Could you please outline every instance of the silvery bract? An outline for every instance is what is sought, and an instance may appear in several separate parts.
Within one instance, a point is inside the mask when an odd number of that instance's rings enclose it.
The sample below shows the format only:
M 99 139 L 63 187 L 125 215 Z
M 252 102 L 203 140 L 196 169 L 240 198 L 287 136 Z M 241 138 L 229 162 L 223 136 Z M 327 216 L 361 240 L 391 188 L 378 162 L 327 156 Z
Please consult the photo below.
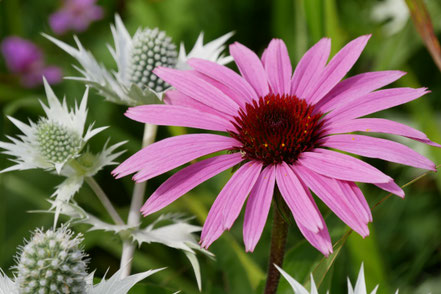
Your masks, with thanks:
M 0 142 L 0 147 L 6 150 L 2 152 L 15 158 L 11 160 L 17 164 L 0 171 L 2 172 L 40 168 L 51 171 L 55 170 L 60 173 L 65 164 L 72 159 L 77 158 L 87 141 L 92 137 L 106 128 L 104 127 L 93 129 L 91 124 L 84 135 L 87 112 L 86 106 L 87 102 L 88 90 L 85 91 L 83 98 L 79 106 L 75 104 L 75 109 L 68 109 L 65 98 L 61 104 L 45 79 L 44 84 L 48 101 L 48 105 L 41 104 L 47 117 L 41 117 L 37 123 L 30 121 L 28 125 L 10 117 L 9 118 L 15 126 L 19 128 L 23 135 L 20 135 L 16 138 L 8 136 L 11 142 Z
M 63 42 L 47 35 L 46 37 L 77 60 L 80 66 L 75 68 L 83 75 L 79 77 L 68 77 L 72 79 L 79 80 L 97 89 L 101 95 L 111 102 L 132 106 L 136 105 L 160 103 L 163 94 L 170 86 L 160 79 L 152 72 L 155 67 L 160 66 L 182 69 L 188 68 L 187 59 L 195 57 L 202 58 L 222 64 L 232 61 L 231 56 L 225 56 L 221 54 L 224 49 L 226 41 L 233 35 L 229 33 L 204 45 L 203 44 L 203 33 L 200 34 L 192 50 L 187 55 L 182 43 L 178 54 L 175 46 L 165 32 L 158 29 L 139 28 L 132 38 L 124 25 L 120 17 L 116 14 L 115 25 L 111 26 L 115 47 L 108 46 L 117 66 L 117 72 L 109 70 L 96 60 L 92 53 L 84 48 L 78 38 L 74 37 L 78 49 L 74 48 Z
M 183 251 L 193 267 L 199 290 L 202 284 L 201 279 L 200 265 L 196 256 L 196 250 L 210 257 L 214 257 L 213 253 L 201 248 L 197 242 L 194 233 L 201 232 L 201 227 L 189 224 L 187 219 L 183 218 L 181 214 L 164 214 L 160 216 L 148 226 L 144 228 L 139 228 L 135 226 L 131 226 L 126 224 L 120 225 L 111 224 L 103 221 L 88 213 L 78 206 L 72 203 L 59 202 L 51 201 L 52 205 L 58 209 L 61 214 L 68 216 L 72 223 L 81 223 L 91 225 L 89 231 L 101 230 L 111 232 L 118 234 L 122 233 L 129 236 L 135 242 L 140 246 L 144 243 L 159 243 L 169 247 Z
M 314 281 L 312 274 L 311 275 L 311 291 L 309 292 L 298 282 L 291 276 L 282 269 L 276 265 L 275 266 L 283 276 L 288 282 L 292 288 L 295 294 L 318 294 L 317 287 Z M 368 294 L 366 287 L 364 272 L 363 264 L 362 263 L 359 273 L 356 284 L 354 289 L 348 277 L 348 294 Z M 371 294 L 376 294 L 378 288 L 378 284 L 370 293 Z M 394 293 L 398 294 L 398 290 Z

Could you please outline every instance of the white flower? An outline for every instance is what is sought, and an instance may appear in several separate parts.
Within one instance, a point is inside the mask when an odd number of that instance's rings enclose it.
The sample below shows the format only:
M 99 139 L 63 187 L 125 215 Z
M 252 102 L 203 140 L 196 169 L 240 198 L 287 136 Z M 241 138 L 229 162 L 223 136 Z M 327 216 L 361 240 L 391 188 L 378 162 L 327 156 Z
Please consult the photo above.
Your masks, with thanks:
M 392 35 L 402 30 L 406 24 L 409 18 L 409 11 L 407 6 L 404 0 L 387 0 L 376 4 L 373 8 L 371 13 L 373 20 L 379 23 L 382 23 L 386 21 L 386 23 L 383 28 L 383 29 L 387 35 Z
M 295 294 L 318 294 L 317 287 L 315 284 L 312 274 L 311 275 L 311 292 L 308 292 L 303 286 L 287 273 L 282 269 L 276 265 L 275 266 L 291 286 Z M 353 288 L 348 277 L 348 294 L 367 294 L 363 265 L 362 263 L 359 273 L 355 288 Z M 376 294 L 379 285 L 377 285 L 370 294 Z M 398 290 L 394 293 L 398 294 Z
M 196 57 L 206 59 L 223 64 L 233 61 L 231 56 L 224 56 L 220 53 L 224 50 L 225 43 L 233 34 L 229 33 L 215 40 L 203 45 L 203 33 L 199 36 L 193 49 L 187 55 L 183 44 L 181 44 L 179 55 L 176 51 L 176 47 L 166 33 L 157 29 L 139 28 L 132 38 L 129 34 L 120 17 L 115 15 L 115 24 L 111 28 L 115 47 L 108 46 L 117 66 L 117 72 L 110 71 L 97 61 L 93 55 L 83 47 L 78 38 L 74 37 L 78 49 L 72 47 L 67 44 L 48 35 L 43 35 L 76 59 L 82 67 L 75 67 L 82 75 L 82 77 L 68 77 L 72 79 L 79 80 L 97 89 L 102 96 L 112 102 L 131 106 L 145 104 L 160 103 L 164 92 L 169 88 L 167 84 L 152 73 L 153 69 L 158 66 L 172 67 L 185 70 L 188 66 L 186 62 L 189 58 Z
M 60 173 L 65 164 L 71 160 L 78 157 L 81 151 L 88 140 L 95 135 L 107 127 L 93 129 L 91 124 L 84 134 L 87 111 L 86 107 L 87 101 L 88 91 L 87 88 L 80 105 L 75 105 L 75 110 L 69 110 L 64 99 L 62 104 L 57 98 L 45 79 L 44 84 L 48 101 L 48 106 L 41 104 L 47 116 L 41 118 L 35 123 L 31 121 L 28 125 L 17 120 L 11 117 L 8 117 L 16 127 L 18 127 L 23 134 L 16 138 L 8 136 L 11 142 L 0 142 L 0 148 L 5 149 L 3 153 L 16 157 L 12 159 L 16 164 L 1 171 L 2 172 L 40 168 L 51 171 L 55 170 Z

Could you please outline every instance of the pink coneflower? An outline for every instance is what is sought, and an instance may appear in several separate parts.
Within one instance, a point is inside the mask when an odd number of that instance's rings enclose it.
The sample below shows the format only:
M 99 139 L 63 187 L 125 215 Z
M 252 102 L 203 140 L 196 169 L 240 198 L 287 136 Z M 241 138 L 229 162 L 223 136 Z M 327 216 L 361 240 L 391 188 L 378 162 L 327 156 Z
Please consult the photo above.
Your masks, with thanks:
M 153 193 L 140 211 L 145 215 L 158 211 L 206 180 L 233 166 L 241 165 L 219 194 L 210 210 L 202 231 L 201 245 L 207 247 L 232 226 L 247 198 L 243 235 L 247 251 L 253 251 L 260 237 L 268 215 L 276 184 L 302 234 L 315 247 L 327 256 L 333 250 L 326 224 L 309 190 L 313 191 L 336 215 L 363 237 L 369 235 L 368 224 L 372 219 L 370 208 L 356 182 L 371 183 L 403 198 L 404 192 L 391 178 L 372 166 L 356 158 L 333 150 L 335 149 L 367 157 L 377 158 L 435 171 L 435 164 L 406 146 L 389 140 L 354 134 L 342 134 L 356 131 L 388 133 L 403 136 L 438 147 L 422 133 L 405 125 L 384 119 L 360 117 L 413 100 L 427 93 L 426 89 L 399 88 L 376 90 L 400 78 L 405 73 L 397 71 L 367 72 L 341 81 L 359 57 L 370 36 L 362 36 L 349 43 L 327 63 L 330 51 L 330 39 L 323 38 L 307 52 L 297 66 L 293 74 L 286 46 L 281 40 L 273 39 L 261 58 L 238 42 L 230 46 L 230 51 L 240 71 L 241 75 L 223 66 L 196 58 L 188 62 L 193 69 L 186 71 L 158 67 L 154 73 L 176 89 L 168 92 L 165 105 L 147 105 L 130 108 L 125 114 L 132 119 L 149 124 L 182 126 L 224 132 L 226 135 L 208 134 L 189 134 L 165 139 L 140 150 L 112 172 L 119 177 L 137 172 L 133 179 L 139 182 L 147 180 L 202 156 L 224 150 L 229 152 L 187 166 L 172 176 Z

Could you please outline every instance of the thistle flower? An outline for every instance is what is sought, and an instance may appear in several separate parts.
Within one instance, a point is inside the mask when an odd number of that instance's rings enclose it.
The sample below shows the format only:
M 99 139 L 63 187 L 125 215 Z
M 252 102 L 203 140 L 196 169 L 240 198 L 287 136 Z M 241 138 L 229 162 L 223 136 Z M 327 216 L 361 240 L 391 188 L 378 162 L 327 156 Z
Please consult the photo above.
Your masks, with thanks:
M 41 84 L 43 80 L 42 78 L 44 75 L 50 84 L 54 84 L 61 81 L 61 71 L 58 67 L 52 66 L 45 66 L 42 52 L 36 45 L 29 41 L 18 37 L 12 36 L 4 39 L 1 45 L 1 50 L 6 62 L 8 69 L 13 73 L 18 75 L 23 86 L 30 88 Z
M 85 293 L 86 288 L 87 266 L 86 255 L 80 247 L 80 243 L 84 240 L 80 234 L 76 236 L 65 226 L 55 230 L 49 230 L 45 232 L 39 229 L 34 232 L 30 241 L 21 248 L 17 260 L 18 264 L 16 267 L 16 283 L 20 293 L 67 293 L 78 294 Z
M 103 17 L 103 9 L 99 6 L 95 4 L 97 0 L 63 0 L 63 6 L 56 12 L 50 15 L 49 19 L 49 23 L 52 29 L 56 34 L 61 35 L 71 30 L 78 32 L 82 32 L 86 30 L 92 22 L 99 20 Z
M 86 107 L 88 92 L 87 88 L 79 107 L 76 105 L 74 110 L 69 110 L 64 99 L 62 104 L 56 97 L 45 78 L 44 85 L 48 102 L 47 106 L 42 103 L 46 116 L 39 119 L 37 123 L 30 121 L 29 126 L 11 117 L 8 117 L 15 126 L 21 130 L 23 134 L 16 138 L 7 136 L 12 142 L 0 142 L 0 148 L 7 150 L 2 152 L 17 158 L 12 159 L 16 164 L 1 171 L 2 172 L 40 168 L 47 170 L 56 170 L 59 174 L 66 163 L 70 160 L 78 157 L 86 142 L 92 137 L 106 128 L 104 127 L 93 129 L 91 124 L 84 135 L 84 131 L 87 112 Z
M 314 281 L 312 274 L 311 275 L 311 292 L 309 292 L 299 283 L 292 277 L 282 269 L 276 265 L 275 266 L 287 281 L 288 281 L 294 292 L 294 294 L 318 294 L 317 287 Z M 348 294 L 366 294 L 367 292 L 365 280 L 363 264 L 362 263 L 359 273 L 356 284 L 355 283 L 355 288 L 353 288 L 349 279 L 348 280 Z M 376 294 L 379 285 L 377 285 L 370 294 Z M 394 294 L 398 294 L 398 289 Z
M 223 56 L 224 43 L 232 36 L 231 32 L 203 46 L 203 34 L 201 33 L 193 49 L 186 55 L 183 43 L 178 54 L 175 46 L 165 32 L 147 28 L 143 29 L 139 28 L 132 38 L 125 27 L 120 17 L 115 15 L 115 25 L 111 27 L 114 40 L 115 48 L 108 47 L 116 62 L 118 70 L 116 73 L 107 69 L 98 62 L 91 53 L 83 47 L 78 38 L 74 37 L 78 50 L 52 37 L 45 35 L 48 39 L 72 56 L 80 63 L 81 68 L 76 67 L 83 77 L 69 77 L 72 79 L 79 80 L 97 89 L 102 96 L 112 102 L 131 106 L 135 105 L 160 103 L 163 93 L 170 87 L 153 73 L 153 69 L 158 66 L 182 69 L 189 66 L 185 62 L 192 57 L 198 57 L 222 64 L 226 64 L 232 60 L 230 56 Z
M 435 166 L 431 161 L 404 145 L 391 141 L 363 135 L 343 134 L 356 131 L 388 133 L 403 136 L 438 147 L 422 133 L 409 127 L 386 119 L 360 117 L 414 100 L 428 92 L 424 89 L 398 88 L 374 91 L 402 77 L 403 73 L 398 71 L 368 72 L 341 81 L 359 57 L 370 36 L 362 36 L 350 42 L 326 64 L 330 51 L 330 39 L 323 38 L 304 55 L 293 74 L 286 46 L 281 40 L 273 39 L 260 60 L 253 51 L 238 43 L 230 45 L 230 51 L 240 71 L 241 75 L 223 66 L 202 59 L 192 59 L 187 63 L 194 69 L 185 71 L 159 67 L 154 72 L 177 90 L 168 91 L 165 100 L 169 105 L 146 105 L 130 108 L 126 114 L 129 118 L 145 123 L 182 126 L 224 132 L 227 136 L 215 134 L 189 134 L 165 139 L 144 148 L 125 161 L 112 172 L 118 178 L 137 172 L 132 179 L 138 182 L 145 181 L 205 155 L 224 150 L 229 153 L 202 160 L 184 168 L 172 176 L 151 195 L 141 210 L 146 216 L 163 208 L 206 180 L 235 165 L 241 165 L 219 194 L 209 212 L 201 233 L 201 245 L 206 248 L 225 231 L 231 228 L 247 198 L 243 231 L 246 250 L 253 251 L 259 239 L 266 221 L 276 183 L 282 197 L 291 211 L 298 228 L 307 240 L 326 256 L 333 250 L 325 222 L 310 192 L 314 192 L 338 217 L 363 237 L 369 234 L 367 223 L 373 221 L 370 208 L 356 182 L 371 183 L 403 198 L 404 192 L 391 178 L 372 166 L 358 159 L 330 149 L 335 149 L 367 157 L 372 157 L 435 171 Z

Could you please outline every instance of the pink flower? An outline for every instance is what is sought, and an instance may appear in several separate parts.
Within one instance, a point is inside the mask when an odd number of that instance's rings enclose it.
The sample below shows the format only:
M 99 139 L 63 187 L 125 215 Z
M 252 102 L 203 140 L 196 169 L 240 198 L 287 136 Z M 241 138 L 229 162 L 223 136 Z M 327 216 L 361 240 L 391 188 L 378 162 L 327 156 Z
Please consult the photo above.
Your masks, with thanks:
M 130 108 L 126 114 L 131 119 L 150 124 L 183 126 L 223 132 L 227 135 L 207 134 L 189 134 L 165 139 L 146 147 L 129 158 L 112 172 L 119 177 L 137 172 L 133 179 L 139 182 L 147 180 L 207 154 L 227 150 L 227 154 L 205 159 L 184 168 L 172 176 L 153 193 L 140 211 L 145 215 L 158 211 L 206 180 L 227 169 L 240 164 L 239 168 L 224 187 L 212 205 L 202 230 L 201 245 L 206 248 L 225 231 L 231 228 L 247 198 L 243 235 L 247 251 L 253 251 L 260 237 L 268 215 L 276 183 L 301 232 L 308 241 L 325 255 L 332 253 L 332 245 L 326 225 L 310 191 L 314 192 L 340 219 L 365 238 L 369 233 L 367 223 L 373 221 L 370 208 L 356 182 L 372 183 L 382 189 L 404 198 L 404 192 L 391 178 L 374 167 L 354 157 L 332 150 L 335 149 L 368 157 L 377 158 L 435 171 L 435 164 L 406 146 L 389 140 L 347 133 L 356 131 L 388 133 L 407 137 L 428 144 L 441 147 L 428 139 L 425 134 L 409 127 L 386 119 L 360 117 L 417 99 L 429 91 L 425 89 L 397 88 L 374 91 L 400 78 L 405 73 L 397 71 L 367 72 L 341 81 L 359 57 L 370 36 L 362 36 L 350 42 L 327 63 L 330 52 L 330 39 L 322 39 L 307 52 L 297 66 L 293 74 L 286 46 L 281 40 L 273 39 L 261 58 L 238 42 L 230 46 L 230 51 L 240 71 L 241 75 L 223 66 L 200 59 L 191 59 L 188 64 L 194 69 L 186 71 L 158 67 L 154 73 L 177 89 L 168 92 L 165 105 L 147 105 Z
M 4 39 L 1 45 L 1 50 L 6 62 L 8 69 L 13 73 L 17 74 L 20 78 L 22 85 L 26 87 L 34 87 L 43 83 L 42 76 L 45 76 L 50 84 L 54 84 L 60 82 L 62 76 L 61 71 L 58 67 L 45 65 L 42 52 L 36 45 L 29 41 L 18 37 L 12 36 Z
M 61 35 L 71 30 L 78 32 L 82 32 L 86 30 L 92 22 L 101 19 L 103 16 L 103 9 L 99 6 L 95 5 L 96 0 L 64 0 L 64 4 L 62 8 L 50 16 L 49 21 L 51 27 L 53 31 L 57 34 Z

